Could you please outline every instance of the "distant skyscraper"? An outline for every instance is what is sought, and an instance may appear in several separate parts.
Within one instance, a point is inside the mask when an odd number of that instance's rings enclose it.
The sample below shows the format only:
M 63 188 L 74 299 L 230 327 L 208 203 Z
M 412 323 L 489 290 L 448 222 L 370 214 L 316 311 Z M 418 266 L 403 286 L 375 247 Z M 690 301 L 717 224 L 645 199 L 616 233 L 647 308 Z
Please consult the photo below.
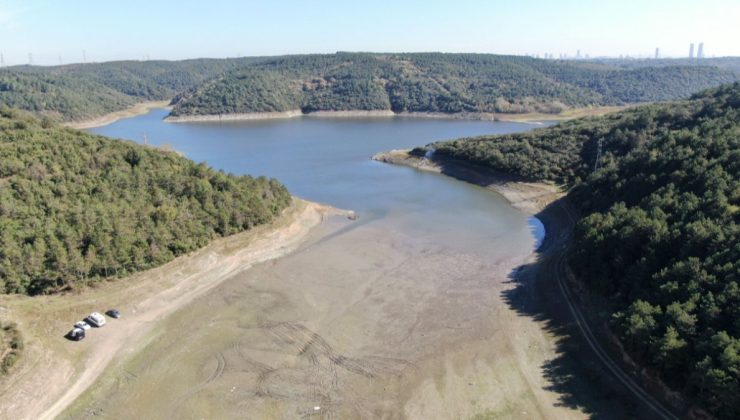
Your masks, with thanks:
M 580 49 L 577 50 L 576 58 L 581 58 L 581 56 Z
M 654 58 L 657 59 L 659 58 L 659 52 L 660 54 L 659 48 L 656 47 L 655 51 L 655 55 Z
M 694 58 L 694 43 L 691 43 L 690 45 L 689 54 L 689 58 L 692 59 Z
M 698 48 L 697 54 L 697 58 L 704 58 L 703 45 L 704 45 L 703 42 L 701 43 L 699 43 Z

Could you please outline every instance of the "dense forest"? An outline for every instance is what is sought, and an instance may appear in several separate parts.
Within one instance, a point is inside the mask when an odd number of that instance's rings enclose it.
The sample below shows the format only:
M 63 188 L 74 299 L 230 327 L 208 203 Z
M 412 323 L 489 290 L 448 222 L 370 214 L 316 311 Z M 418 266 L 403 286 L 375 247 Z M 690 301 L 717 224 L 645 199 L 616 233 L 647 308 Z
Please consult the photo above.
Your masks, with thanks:
M 510 113 L 538 112 L 557 113 L 569 107 L 621 104 L 682 98 L 703 89 L 738 80 L 739 74 L 735 62 L 721 59 L 705 59 L 700 63 L 677 60 L 589 61 L 542 60 L 526 57 L 473 54 L 442 54 L 438 53 L 396 54 L 339 53 L 330 55 L 309 55 L 173 61 L 128 61 L 50 66 L 19 66 L 0 68 L 0 104 L 25 110 L 61 121 L 79 121 L 127 108 L 138 102 L 175 99 L 172 116 L 295 110 L 391 110 L 395 112 L 465 112 Z
M 173 116 L 285 111 L 299 109 L 305 112 L 321 110 L 390 110 L 396 112 L 490 113 L 559 112 L 567 108 L 597 105 L 614 105 L 684 98 L 700 90 L 737 80 L 739 74 L 731 70 L 708 66 L 672 66 L 625 68 L 590 62 L 551 60 L 541 60 L 527 57 L 472 54 L 448 54 L 434 53 L 400 54 L 339 53 L 331 55 L 289 56 L 260 61 L 229 72 L 183 93 L 174 100 Z
M 612 326 L 633 357 L 657 370 L 668 384 L 680 389 L 721 418 L 740 418 L 740 217 L 740 84 L 736 83 L 702 93 L 686 101 L 644 106 L 607 116 L 570 121 L 554 127 L 521 134 L 473 138 L 432 144 L 438 155 L 460 159 L 530 179 L 559 181 L 572 187 L 568 195 L 583 215 L 575 230 L 569 260 L 576 275 L 594 291 L 606 296 L 614 311 Z
M 589 62 L 597 63 L 605 65 L 628 69 L 634 68 L 653 67 L 678 66 L 711 66 L 740 72 L 740 57 L 719 57 L 691 58 L 685 57 L 683 58 L 636 59 L 634 58 L 598 58 L 590 59 Z
M 230 235 L 270 221 L 292 200 L 286 189 L 275 180 L 230 175 L 190 161 L 173 152 L 110 139 L 75 130 L 57 127 L 48 119 L 40 120 L 0 106 L 0 293 L 42 294 L 60 291 L 160 265 L 178 256 L 203 246 L 216 237 Z
M 206 59 L 175 61 L 125 61 L 41 67 L 37 66 L 18 66 L 0 69 L 0 104 L 65 121 L 83 120 L 127 108 L 138 102 L 157 100 L 169 100 L 181 92 L 234 68 L 242 67 L 261 60 L 256 57 L 235 59 Z

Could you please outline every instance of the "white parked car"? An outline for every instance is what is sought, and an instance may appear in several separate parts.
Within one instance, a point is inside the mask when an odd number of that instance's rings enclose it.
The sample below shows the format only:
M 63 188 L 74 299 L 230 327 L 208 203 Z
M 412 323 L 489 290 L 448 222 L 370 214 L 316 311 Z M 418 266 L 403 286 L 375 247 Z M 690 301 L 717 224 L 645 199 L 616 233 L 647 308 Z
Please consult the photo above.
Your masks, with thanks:
M 105 317 L 101 314 L 97 312 L 92 312 L 85 320 L 85 321 L 93 326 L 97 327 L 101 327 L 105 325 L 106 321 Z
M 79 328 L 84 330 L 88 330 L 91 329 L 91 325 L 84 321 L 79 321 L 73 325 L 75 326 L 73 327 Z

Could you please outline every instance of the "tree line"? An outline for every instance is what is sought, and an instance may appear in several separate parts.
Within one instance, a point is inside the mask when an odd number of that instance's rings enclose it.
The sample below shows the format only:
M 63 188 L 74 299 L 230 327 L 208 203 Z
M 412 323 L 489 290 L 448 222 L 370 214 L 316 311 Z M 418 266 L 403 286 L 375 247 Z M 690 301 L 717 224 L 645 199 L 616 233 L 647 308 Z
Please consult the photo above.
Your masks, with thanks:
M 240 232 L 270 221 L 290 203 L 291 195 L 277 180 L 227 174 L 193 162 L 171 152 L 55 126 L 48 120 L 39 120 L 8 108 L 0 108 L 0 293 L 40 294 L 58 292 L 157 266 L 205 245 L 215 238 Z

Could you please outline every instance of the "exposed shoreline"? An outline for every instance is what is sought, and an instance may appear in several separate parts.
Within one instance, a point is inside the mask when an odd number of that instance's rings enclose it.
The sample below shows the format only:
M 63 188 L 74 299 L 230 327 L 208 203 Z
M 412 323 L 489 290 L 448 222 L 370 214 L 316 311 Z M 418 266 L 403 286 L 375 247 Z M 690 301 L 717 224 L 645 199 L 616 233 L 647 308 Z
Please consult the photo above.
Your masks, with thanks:
M 157 322 L 193 301 L 227 279 L 262 262 L 282 257 L 299 248 L 308 238 L 309 234 L 328 217 L 343 215 L 352 217 L 353 213 L 295 198 L 292 205 L 272 223 L 232 236 L 216 240 L 202 249 L 176 259 L 160 267 L 80 292 L 66 295 L 32 297 L 12 296 L 3 303 L 3 312 L 21 326 L 26 333 L 28 345 L 23 358 L 12 374 L 0 380 L 0 418 L 49 419 L 56 417 L 90 386 L 91 386 L 113 361 L 141 345 Z M 92 333 L 87 339 L 79 343 L 68 342 L 62 336 L 75 320 L 94 310 L 101 311 L 109 307 L 119 307 L 125 315 L 121 320 L 111 320 L 110 325 Z
M 408 112 L 396 113 L 390 110 L 344 110 L 303 112 L 299 109 L 279 112 L 265 112 L 222 114 L 199 115 L 167 116 L 163 121 L 175 123 L 200 122 L 256 121 L 264 120 L 287 119 L 304 117 L 313 118 L 416 118 L 458 120 L 491 121 L 524 122 L 557 121 L 589 116 L 601 115 L 622 110 L 624 106 L 580 108 L 567 110 L 557 114 L 533 113 L 516 114 L 473 112 L 452 113 L 434 112 Z
M 63 123 L 62 126 L 77 129 L 88 129 L 103 126 L 119 120 L 145 114 L 152 109 L 159 108 L 167 108 L 170 102 L 171 101 L 166 100 L 162 101 L 154 101 L 138 103 L 131 107 L 123 110 L 117 111 L 88 120 L 67 122 Z
M 500 194 L 516 208 L 539 219 L 544 225 L 546 234 L 541 246 L 536 252 L 538 257 L 528 278 L 534 283 L 551 317 L 572 323 L 571 311 L 584 311 L 588 314 L 604 310 L 602 304 L 592 299 L 566 263 L 560 264 L 565 257 L 565 252 L 577 219 L 565 193 L 553 184 L 529 182 L 466 162 L 441 157 L 429 158 L 409 155 L 409 150 L 394 150 L 376 154 L 372 160 L 411 167 L 420 170 L 440 173 L 467 182 L 482 186 Z M 603 362 L 611 365 L 612 373 L 644 404 L 665 404 L 676 412 L 686 412 L 687 406 L 681 396 L 632 360 L 608 327 L 591 315 L 576 322 L 583 333 L 584 338 L 595 352 L 604 352 L 602 345 L 608 348 L 611 355 Z M 556 302 L 552 297 L 563 293 L 562 302 Z M 592 357 L 588 348 L 581 356 Z M 598 338 L 589 337 L 594 330 Z M 588 328 L 581 324 L 592 324 Z M 640 390 L 648 395 L 643 397 Z M 571 306 L 567 310 L 566 303 Z
M 488 171 L 482 171 L 472 165 L 463 162 L 439 158 L 429 159 L 410 155 L 408 150 L 393 150 L 374 155 L 372 159 L 377 161 L 406 166 L 425 171 L 440 173 L 485 187 L 500 194 L 514 207 L 527 214 L 532 215 L 538 214 L 550 204 L 565 195 L 557 185 L 539 182 L 530 182 L 507 175 Z

